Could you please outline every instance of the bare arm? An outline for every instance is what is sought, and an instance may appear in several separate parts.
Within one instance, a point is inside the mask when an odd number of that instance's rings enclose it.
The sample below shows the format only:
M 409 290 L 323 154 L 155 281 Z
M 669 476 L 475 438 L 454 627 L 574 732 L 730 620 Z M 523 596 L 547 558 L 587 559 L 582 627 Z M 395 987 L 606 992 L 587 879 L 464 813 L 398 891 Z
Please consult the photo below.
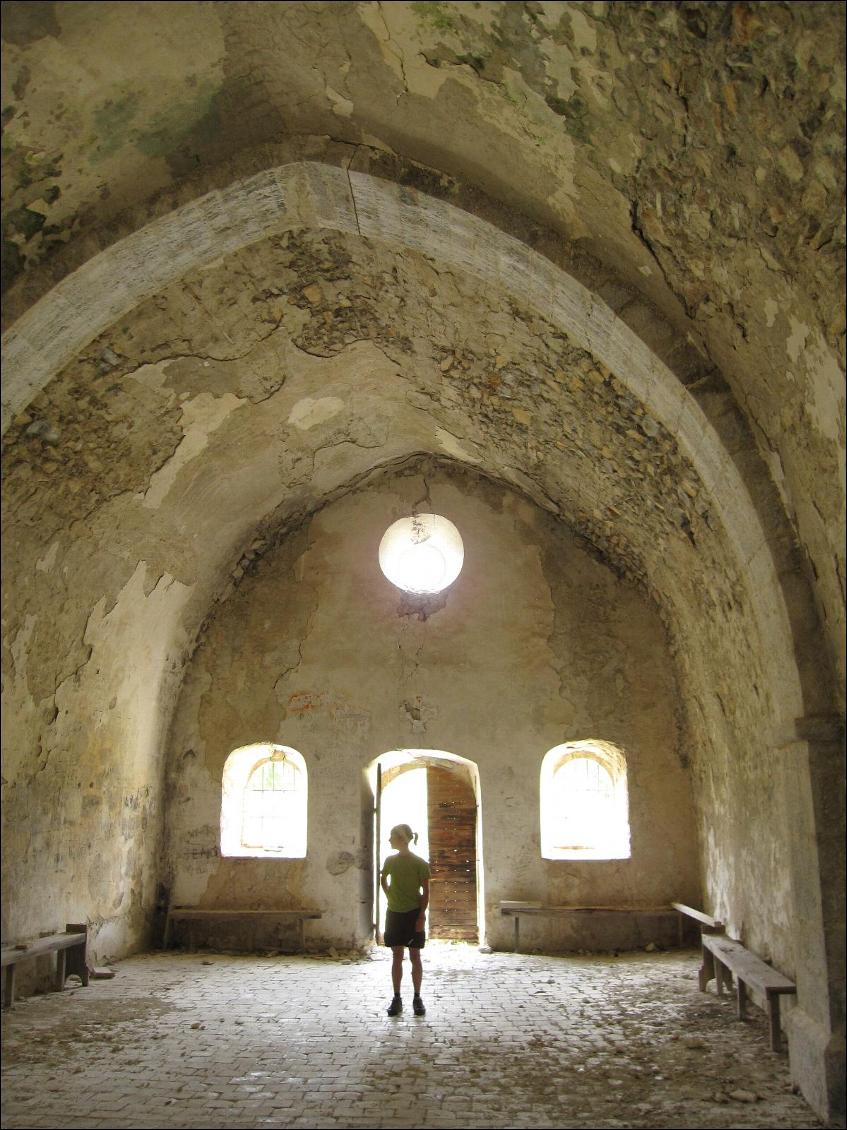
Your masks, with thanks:
M 430 895 L 430 879 L 424 879 L 421 884 L 422 890 L 422 894 L 418 917 L 416 924 L 416 930 L 424 930 L 425 913 L 428 906 Z

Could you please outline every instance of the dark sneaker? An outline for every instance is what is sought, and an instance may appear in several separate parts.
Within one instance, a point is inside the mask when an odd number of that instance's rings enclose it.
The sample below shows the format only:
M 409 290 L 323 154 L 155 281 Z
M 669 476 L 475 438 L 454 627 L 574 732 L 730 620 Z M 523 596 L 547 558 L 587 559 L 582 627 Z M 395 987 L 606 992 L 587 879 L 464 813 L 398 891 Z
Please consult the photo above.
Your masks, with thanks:
M 403 1012 L 403 1004 L 400 996 L 394 996 L 390 1005 L 386 1013 L 390 1016 L 396 1016 Z
M 420 996 L 415 996 L 413 999 L 413 1011 L 415 1016 L 422 1016 L 426 1014 L 426 1008 Z

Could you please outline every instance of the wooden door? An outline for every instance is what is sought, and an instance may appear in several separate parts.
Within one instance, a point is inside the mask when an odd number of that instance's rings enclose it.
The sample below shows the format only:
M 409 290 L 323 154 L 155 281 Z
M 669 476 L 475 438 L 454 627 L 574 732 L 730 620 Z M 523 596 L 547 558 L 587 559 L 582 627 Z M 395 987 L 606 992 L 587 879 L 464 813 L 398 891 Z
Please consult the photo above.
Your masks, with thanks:
M 473 787 L 466 770 L 460 767 L 428 766 L 427 773 L 429 843 L 431 878 L 429 918 L 430 935 L 435 938 L 457 940 L 478 941 L 476 831 L 476 801 Z
M 381 832 L 382 782 L 382 766 L 378 763 L 376 767 L 376 786 L 374 804 L 373 848 L 374 912 L 374 921 L 373 925 L 374 939 L 378 945 L 383 941 L 380 928 L 381 900 L 382 891 L 381 886 L 381 863 L 380 859 L 381 841 Z

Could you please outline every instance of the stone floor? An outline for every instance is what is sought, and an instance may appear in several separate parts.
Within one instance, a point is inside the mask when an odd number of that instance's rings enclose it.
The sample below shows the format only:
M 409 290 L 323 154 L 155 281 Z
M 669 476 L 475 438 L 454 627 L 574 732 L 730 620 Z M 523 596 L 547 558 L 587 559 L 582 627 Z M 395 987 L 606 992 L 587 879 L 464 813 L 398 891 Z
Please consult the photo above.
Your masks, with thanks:
M 763 1014 L 739 1024 L 731 1000 L 698 993 L 694 951 L 598 957 L 550 957 L 479 953 L 474 947 L 436 942 L 425 951 L 427 1017 L 413 1018 L 406 993 L 407 1012 L 397 1020 L 386 1017 L 390 981 L 388 955 L 242 956 L 203 953 L 151 954 L 117 962 L 115 979 L 19 1002 L 4 1016 L 3 1123 L 5 1128 L 478 1127 L 818 1127 L 822 1125 L 790 1086 L 786 1056 L 768 1050 Z

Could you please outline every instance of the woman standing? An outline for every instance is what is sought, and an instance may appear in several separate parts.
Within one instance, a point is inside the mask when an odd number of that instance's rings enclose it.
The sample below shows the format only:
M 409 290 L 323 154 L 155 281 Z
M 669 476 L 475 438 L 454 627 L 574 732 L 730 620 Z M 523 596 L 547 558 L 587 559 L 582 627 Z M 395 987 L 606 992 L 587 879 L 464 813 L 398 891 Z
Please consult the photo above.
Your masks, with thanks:
M 403 971 L 404 950 L 408 947 L 412 971 L 413 995 L 413 1011 L 416 1016 L 423 1016 L 426 1010 L 420 995 L 422 980 L 421 950 L 425 944 L 425 913 L 429 900 L 430 869 L 428 863 L 410 850 L 410 844 L 417 843 L 418 837 L 407 824 L 392 827 L 389 840 L 396 853 L 386 859 L 381 872 L 381 886 L 387 898 L 384 944 L 392 949 L 393 957 L 392 967 L 393 999 L 387 1011 L 389 1016 L 397 1016 L 403 1011 L 403 1005 L 400 993 Z

